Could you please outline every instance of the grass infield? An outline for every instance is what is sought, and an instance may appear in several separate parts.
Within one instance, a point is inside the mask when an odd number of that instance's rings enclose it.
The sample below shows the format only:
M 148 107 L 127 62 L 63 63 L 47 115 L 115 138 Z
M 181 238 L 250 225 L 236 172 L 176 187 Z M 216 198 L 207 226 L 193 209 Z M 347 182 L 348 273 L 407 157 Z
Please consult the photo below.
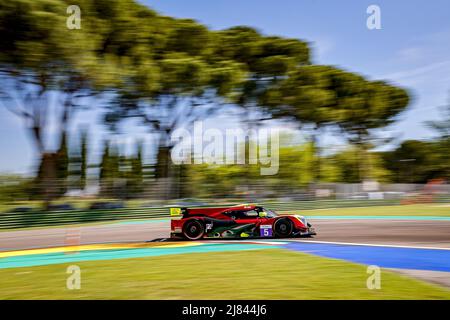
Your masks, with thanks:
M 53 265 L 38 267 L 14 268 L 0 270 L 0 299 L 227 299 L 371 299 L 450 299 L 450 290 L 384 270 L 381 274 L 381 289 L 369 290 L 365 284 L 369 275 L 366 266 L 294 252 L 283 249 L 270 249 L 238 252 L 198 253 L 135 259 L 114 260 L 76 263 L 81 269 L 81 290 L 67 290 L 66 285 L 68 264 Z
M 423 216 L 446 217 L 450 217 L 450 204 L 416 204 L 414 205 L 381 206 L 343 208 L 335 208 L 311 210 L 287 211 L 290 212 L 300 214 L 307 216 Z

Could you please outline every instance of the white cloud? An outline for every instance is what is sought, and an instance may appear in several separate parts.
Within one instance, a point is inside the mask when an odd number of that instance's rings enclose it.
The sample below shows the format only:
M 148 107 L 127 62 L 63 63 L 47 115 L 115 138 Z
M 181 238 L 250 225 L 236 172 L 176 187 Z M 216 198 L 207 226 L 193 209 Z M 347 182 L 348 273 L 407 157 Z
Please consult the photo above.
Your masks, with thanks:
M 389 74 L 381 76 L 381 78 L 404 82 L 405 80 L 409 81 L 414 80 L 415 83 L 420 82 L 421 79 L 434 76 L 436 72 L 439 73 L 448 73 L 450 70 L 450 60 L 445 60 L 447 61 L 434 62 L 426 65 L 422 65 L 418 67 L 414 68 L 407 69 Z M 434 77 L 436 81 L 440 80 L 441 78 Z
M 419 47 L 408 47 L 400 50 L 397 54 L 397 55 L 402 61 L 415 62 L 423 58 L 424 56 L 424 52 L 423 48 Z
M 309 44 L 313 49 L 314 53 L 310 56 L 315 57 L 314 62 L 318 63 L 318 62 L 326 60 L 326 55 L 332 51 L 335 47 L 335 46 L 334 42 L 330 39 L 323 37 L 319 38 L 316 38 L 313 43 Z

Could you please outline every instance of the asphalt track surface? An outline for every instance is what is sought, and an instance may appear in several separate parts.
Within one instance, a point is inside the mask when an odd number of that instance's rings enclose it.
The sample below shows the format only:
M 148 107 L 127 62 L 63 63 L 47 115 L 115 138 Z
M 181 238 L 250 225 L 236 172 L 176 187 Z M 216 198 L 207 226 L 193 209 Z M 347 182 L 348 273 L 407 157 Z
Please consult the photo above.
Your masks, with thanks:
M 312 238 L 301 239 L 279 240 L 272 243 L 267 239 L 251 241 L 213 241 L 166 243 L 155 250 L 153 239 L 169 237 L 170 219 L 156 219 L 140 221 L 126 221 L 97 225 L 75 226 L 41 229 L 35 229 L 0 232 L 0 268 L 31 266 L 80 261 L 119 259 L 181 253 L 263 249 L 269 247 L 275 247 L 298 251 L 329 258 L 334 258 L 368 265 L 372 264 L 427 281 L 450 287 L 450 218 L 433 217 L 351 217 L 327 217 L 323 216 L 309 219 L 319 234 Z M 65 253 L 73 249 L 77 254 L 72 256 Z
M 400 220 L 360 219 L 318 219 L 310 218 L 309 220 L 317 230 L 318 235 L 310 240 L 366 244 L 373 244 L 441 248 L 450 248 L 450 220 Z M 21 230 L 0 232 L 0 251 L 4 251 L 86 244 L 133 242 L 141 242 L 150 241 L 157 238 L 165 238 L 169 236 L 170 220 L 166 219 L 157 219 L 153 220 L 120 222 L 98 225 Z

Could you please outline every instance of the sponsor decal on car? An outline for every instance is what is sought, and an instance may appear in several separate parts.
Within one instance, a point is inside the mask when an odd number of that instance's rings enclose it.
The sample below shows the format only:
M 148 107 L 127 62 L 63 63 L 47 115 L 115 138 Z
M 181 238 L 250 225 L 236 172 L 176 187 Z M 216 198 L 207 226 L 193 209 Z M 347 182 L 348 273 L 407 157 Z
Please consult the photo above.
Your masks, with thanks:
M 272 225 L 261 225 L 260 228 L 260 236 L 263 237 L 272 237 Z

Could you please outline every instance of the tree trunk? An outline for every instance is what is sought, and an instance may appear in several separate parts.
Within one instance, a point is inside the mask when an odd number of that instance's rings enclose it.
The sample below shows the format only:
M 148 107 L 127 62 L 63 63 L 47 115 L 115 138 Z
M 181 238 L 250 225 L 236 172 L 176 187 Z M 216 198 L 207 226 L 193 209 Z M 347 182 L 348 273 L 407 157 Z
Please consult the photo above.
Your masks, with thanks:
M 56 168 L 57 160 L 57 153 L 44 153 L 42 156 L 38 171 L 37 179 L 36 183 L 40 194 L 44 201 L 44 205 L 45 209 L 48 209 L 51 203 L 51 200 L 55 198 L 57 194 L 57 184 L 56 186 L 57 176 Z
M 66 135 L 64 132 L 62 135 L 60 149 L 56 152 L 44 152 L 41 156 L 36 179 L 36 183 L 38 190 L 38 192 L 42 197 L 44 201 L 44 207 L 48 209 L 52 200 L 61 196 L 67 191 L 66 187 L 66 183 L 68 172 L 68 154 L 66 140 Z

